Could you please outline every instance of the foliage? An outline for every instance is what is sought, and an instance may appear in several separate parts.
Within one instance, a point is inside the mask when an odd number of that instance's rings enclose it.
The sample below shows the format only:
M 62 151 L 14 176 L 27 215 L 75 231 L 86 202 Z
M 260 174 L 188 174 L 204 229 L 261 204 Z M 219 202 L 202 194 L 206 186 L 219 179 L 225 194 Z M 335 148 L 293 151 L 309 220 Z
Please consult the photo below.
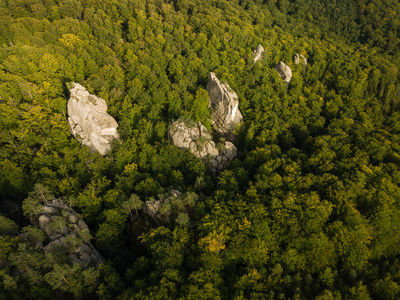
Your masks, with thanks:
M 20 219 L 17 224 L 0 215 L 0 299 L 52 299 L 59 297 L 115 299 L 395 299 L 400 297 L 399 233 L 400 221 L 400 118 L 399 49 L 400 3 L 392 0 L 329 1 L 293 0 L 268 1 L 130 0 L 111 1 L 91 0 L 16 0 L 0 2 L 0 203 L 10 201 L 22 206 L 26 218 L 40 211 L 41 204 L 55 197 L 61 198 L 80 213 L 92 231 L 92 242 L 108 260 L 108 264 L 85 270 L 70 264 L 62 254 L 46 256 L 39 246 L 44 239 L 43 233 Z M 187 151 L 177 150 L 167 138 L 167 126 L 176 119 L 199 121 L 212 131 L 206 89 L 209 72 L 214 72 L 237 93 L 244 121 L 234 142 L 238 149 L 238 156 L 225 171 L 216 174 Z M 88 150 L 71 136 L 68 128 L 66 105 L 69 96 L 67 82 L 78 82 L 107 102 L 109 113 L 117 120 L 121 141 L 113 144 L 112 150 L 105 158 Z M 179 189 L 185 196 L 164 205 L 159 211 L 173 216 L 172 221 L 156 227 L 145 213 L 145 201 Z M 281 60 L 292 69 L 293 76 L 288 90 L 274 67 Z M 255 64 L 251 53 L 259 43 L 265 48 L 263 59 Z M 304 54 L 308 61 L 307 68 L 292 63 L 294 53 Z M 63 225 L 60 217 L 54 220 L 54 227 Z M 18 226 L 28 239 L 18 238 Z

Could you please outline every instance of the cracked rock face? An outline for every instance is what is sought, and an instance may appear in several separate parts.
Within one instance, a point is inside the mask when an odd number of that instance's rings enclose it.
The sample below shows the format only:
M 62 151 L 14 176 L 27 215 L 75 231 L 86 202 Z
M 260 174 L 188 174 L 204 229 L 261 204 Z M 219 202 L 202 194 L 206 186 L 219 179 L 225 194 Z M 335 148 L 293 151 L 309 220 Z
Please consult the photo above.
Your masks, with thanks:
M 118 124 L 115 119 L 106 113 L 107 107 L 105 100 L 91 94 L 81 85 L 73 82 L 70 91 L 70 98 L 67 107 L 69 117 L 68 118 L 68 122 L 73 136 L 79 140 L 83 144 L 97 151 L 102 155 L 105 155 L 110 149 L 110 144 L 113 139 L 119 139 L 119 135 L 117 131 Z
M 296 52 L 293 59 L 295 64 L 299 64 L 300 62 L 300 60 L 302 60 L 302 64 L 304 68 L 307 66 L 307 59 L 302 55 L 300 55 L 297 53 Z
M 261 60 L 263 55 L 264 49 L 260 44 L 257 47 L 252 53 L 254 57 L 254 63 L 255 63 L 259 60 Z
M 171 124 L 168 129 L 169 135 L 175 146 L 181 149 L 187 149 L 197 157 L 205 162 L 208 162 L 214 171 L 221 170 L 227 167 L 229 163 L 237 154 L 237 149 L 232 143 L 227 141 L 217 146 L 212 139 L 205 126 L 200 123 L 196 124 L 190 120 L 184 121 L 186 120 L 179 119 Z
M 88 227 L 84 221 L 80 219 L 75 211 L 58 200 L 53 200 L 44 205 L 38 215 L 31 216 L 32 223 L 38 226 L 46 235 L 46 245 L 42 248 L 46 252 L 51 252 L 56 251 L 59 249 L 66 250 L 73 264 L 74 263 L 78 263 L 82 268 L 86 268 L 92 265 L 99 266 L 102 261 L 105 261 L 89 241 L 90 237 Z
M 210 104 L 209 104 L 212 109 L 212 117 L 213 127 L 215 130 L 217 132 L 228 140 L 232 141 L 234 137 L 233 133 L 237 123 L 241 123 L 243 119 L 242 115 L 238 107 L 239 103 L 237 94 L 226 84 L 221 82 L 217 78 L 214 73 L 210 73 L 208 82 L 207 86 L 207 90 L 209 93 Z
M 289 67 L 281 61 L 276 65 L 275 69 L 278 71 L 278 72 L 280 76 L 284 79 L 284 83 L 286 83 L 287 87 L 289 84 L 292 76 L 292 72 L 290 68 L 291 67 Z

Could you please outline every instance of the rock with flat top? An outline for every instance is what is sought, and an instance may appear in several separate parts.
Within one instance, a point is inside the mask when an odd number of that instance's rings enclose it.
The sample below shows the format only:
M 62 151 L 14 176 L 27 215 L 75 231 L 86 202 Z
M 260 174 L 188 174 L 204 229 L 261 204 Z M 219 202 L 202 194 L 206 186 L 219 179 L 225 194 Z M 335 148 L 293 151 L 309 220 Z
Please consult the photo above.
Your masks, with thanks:
M 212 110 L 212 123 L 214 130 L 231 142 L 234 138 L 234 132 L 236 125 L 242 122 L 243 118 L 238 106 L 239 106 L 238 96 L 227 84 L 222 82 L 211 72 L 209 75 L 209 80 L 207 86 L 207 90 L 209 93 L 209 105 Z
M 68 122 L 73 136 L 79 140 L 83 144 L 97 151 L 102 155 L 105 155 L 110 149 L 110 144 L 113 139 L 119 139 L 119 135 L 117 131 L 118 124 L 113 117 L 106 113 L 107 107 L 105 100 L 91 94 L 81 85 L 77 83 L 71 83 L 72 87 L 70 89 L 70 98 L 67 105 L 68 115 Z

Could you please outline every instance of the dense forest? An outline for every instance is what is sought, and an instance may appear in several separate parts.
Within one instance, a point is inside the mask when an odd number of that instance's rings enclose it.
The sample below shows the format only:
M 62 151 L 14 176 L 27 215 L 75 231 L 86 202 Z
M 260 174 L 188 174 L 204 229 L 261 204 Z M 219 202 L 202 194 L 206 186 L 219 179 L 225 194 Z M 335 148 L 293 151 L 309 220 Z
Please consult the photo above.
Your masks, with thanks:
M 400 98 L 400 2 L 396 0 L 230 0 L 145 0 L 1 0 L 0 8 L 0 299 L 372 299 L 400 299 Z M 168 138 L 167 125 L 179 118 L 187 118 L 211 128 L 207 80 L 211 71 L 237 93 L 244 122 L 236 131 L 237 156 L 225 170 L 216 173 L 191 153 L 177 148 Z M 81 237 L 89 240 L 105 259 L 99 266 L 81 267 L 62 253 L 46 253 L 37 245 L 45 240 L 44 234 L 30 223 L 30 214 L 40 203 L 52 199 L 67 203 L 89 225 L 91 236 Z M 81 144 L 71 135 L 67 120 L 68 82 L 77 82 L 108 103 L 108 112 L 118 123 L 119 141 L 113 142 L 111 150 L 105 157 Z M 174 189 L 185 196 L 164 209 L 170 217 L 163 223 L 152 222 L 143 209 L 144 201 L 166 197 Z M 290 66 L 293 75 L 288 89 L 274 68 L 280 60 Z M 259 43 L 265 48 L 263 59 L 254 63 L 252 53 Z M 304 55 L 308 61 L 307 67 L 292 62 L 295 52 Z

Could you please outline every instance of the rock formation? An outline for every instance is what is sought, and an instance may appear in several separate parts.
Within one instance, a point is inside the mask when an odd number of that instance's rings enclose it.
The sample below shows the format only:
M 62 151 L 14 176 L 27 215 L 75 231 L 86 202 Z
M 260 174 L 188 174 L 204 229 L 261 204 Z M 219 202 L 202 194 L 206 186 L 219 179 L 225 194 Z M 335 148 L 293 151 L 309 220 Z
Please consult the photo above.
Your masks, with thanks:
M 232 141 L 234 137 L 233 133 L 235 128 L 238 123 L 242 122 L 243 118 L 241 113 L 238 107 L 239 103 L 237 95 L 227 84 L 220 82 L 214 73 L 209 73 L 209 80 L 207 85 L 207 89 L 209 93 L 210 104 L 209 104 L 212 109 L 212 118 L 213 126 L 216 131 L 227 139 Z
M 260 61 L 263 55 L 264 49 L 264 48 L 259 44 L 257 47 L 252 53 L 254 57 L 254 63 L 256 63 L 259 59 Z
M 43 205 L 40 214 L 30 216 L 32 223 L 40 228 L 45 233 L 46 239 L 46 245 L 42 248 L 46 252 L 51 252 L 59 250 L 67 251 L 72 263 L 78 263 L 82 268 L 86 268 L 91 265 L 98 266 L 104 260 L 98 252 L 89 241 L 90 237 L 90 233 L 88 227 L 84 221 L 80 219 L 76 212 L 58 200 L 52 200 Z M 24 239 L 23 234 L 21 234 L 20 238 Z
M 177 199 L 181 196 L 181 192 L 177 190 L 172 190 L 169 196 L 165 198 L 161 198 L 157 200 L 153 199 L 147 200 L 145 203 L 144 212 L 148 214 L 158 225 L 168 222 L 170 218 L 169 213 L 160 213 L 160 208 L 162 207 L 163 203 L 165 204 L 170 203 L 173 199 Z
M 300 58 L 302 61 L 302 63 L 304 69 L 307 65 L 307 59 L 302 55 L 297 54 L 299 53 L 295 53 L 294 58 L 294 62 L 295 64 L 299 64 L 300 62 Z
M 105 155 L 110 149 L 110 142 L 114 139 L 120 139 L 117 130 L 118 124 L 115 119 L 106 113 L 107 107 L 105 100 L 91 94 L 81 85 L 76 83 L 72 83 L 72 88 L 70 88 L 70 98 L 67 107 L 69 118 L 68 116 L 68 121 L 72 133 L 82 144 L 98 151 L 101 155 Z
M 190 120 L 179 119 L 171 124 L 168 129 L 169 136 L 172 140 L 175 146 L 181 149 L 188 149 L 197 157 L 210 164 L 211 168 L 215 171 L 224 169 L 237 154 L 237 148 L 230 142 L 226 141 L 220 145 L 216 145 L 207 129 L 200 122 L 197 124 Z
M 177 190 L 172 190 L 167 193 L 159 195 L 156 201 L 153 197 L 145 202 L 144 213 L 149 216 L 157 225 L 161 225 L 173 221 L 185 226 L 190 227 L 194 225 L 190 220 L 190 216 L 193 215 L 198 198 L 198 195 L 193 192 L 189 192 L 183 193 Z
M 284 79 L 284 83 L 286 83 L 287 87 L 289 84 L 292 76 L 292 72 L 290 68 L 291 67 L 289 67 L 281 61 L 276 65 L 275 69 L 278 71 L 278 72 L 280 76 Z

